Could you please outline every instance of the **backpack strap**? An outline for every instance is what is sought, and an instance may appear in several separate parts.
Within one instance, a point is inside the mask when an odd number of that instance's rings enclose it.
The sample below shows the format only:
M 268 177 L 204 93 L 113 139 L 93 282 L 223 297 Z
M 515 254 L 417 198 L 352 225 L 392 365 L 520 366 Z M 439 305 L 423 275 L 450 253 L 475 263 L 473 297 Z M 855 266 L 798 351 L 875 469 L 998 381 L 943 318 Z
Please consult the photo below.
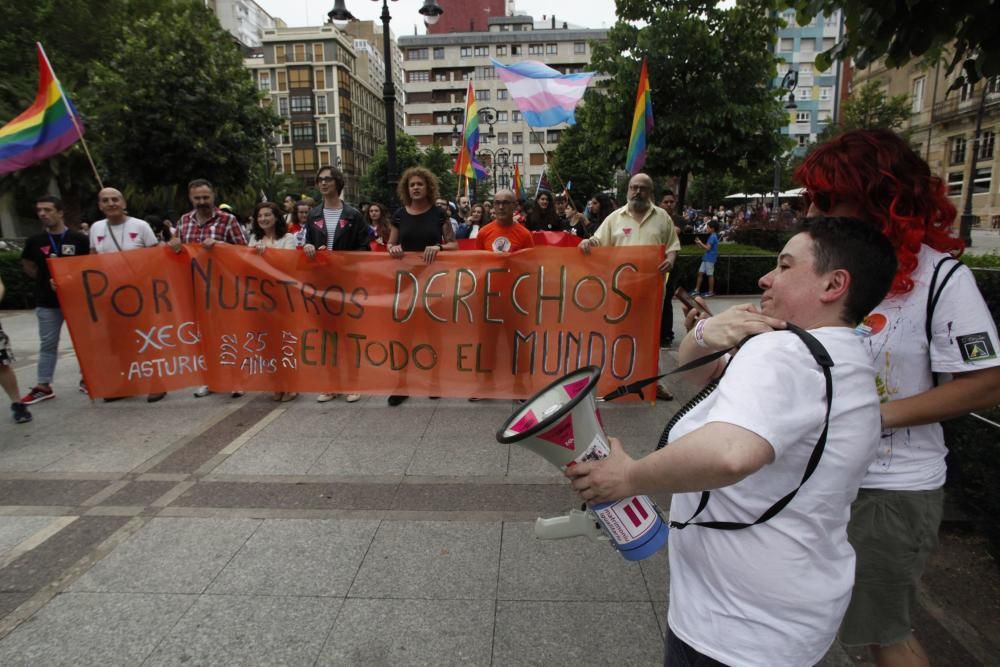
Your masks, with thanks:
M 933 336 L 932 326 L 933 322 L 933 313 L 947 283 L 952 276 L 961 266 L 961 262 L 950 255 L 939 260 L 935 266 L 928 292 L 925 321 L 925 333 L 928 345 L 930 346 Z M 947 262 L 952 262 L 953 264 L 938 284 L 939 273 Z M 933 386 L 939 385 L 938 374 L 931 371 Z
M 820 462 L 827 441 L 832 403 L 832 374 L 831 369 L 834 363 L 826 349 L 815 337 L 798 327 L 789 323 L 788 330 L 796 334 L 806 346 L 813 358 L 823 371 L 825 382 L 826 404 L 823 429 L 814 447 L 799 485 L 775 503 L 752 523 L 717 521 L 697 522 L 693 520 L 707 507 L 711 493 L 707 491 L 702 492 L 698 507 L 692 516 L 686 521 L 681 522 L 671 521 L 670 526 L 677 529 L 682 529 L 690 525 L 722 530 L 739 530 L 763 523 L 772 518 L 788 505 L 800 489 L 811 476 Z

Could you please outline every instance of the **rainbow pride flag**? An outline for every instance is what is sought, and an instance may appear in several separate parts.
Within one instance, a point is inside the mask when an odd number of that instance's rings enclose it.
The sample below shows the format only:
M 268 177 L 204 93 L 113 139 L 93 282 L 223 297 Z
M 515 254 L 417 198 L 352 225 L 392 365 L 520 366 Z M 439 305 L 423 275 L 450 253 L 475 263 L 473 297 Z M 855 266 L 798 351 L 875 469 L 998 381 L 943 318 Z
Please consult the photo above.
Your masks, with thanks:
M 518 162 L 514 164 L 513 179 L 513 188 L 516 200 L 521 201 L 526 198 Z
M 63 151 L 81 138 L 82 126 L 74 123 L 77 112 L 63 92 L 41 45 L 36 44 L 39 69 L 39 82 L 35 101 L 27 110 L 0 128 L 0 176 L 32 165 Z
M 457 174 L 463 175 L 470 179 L 484 179 L 487 174 L 485 168 L 476 160 L 475 155 L 479 148 L 479 116 L 475 101 L 472 79 L 470 79 L 468 84 L 465 114 L 465 123 L 462 147 L 457 157 L 453 170 Z
M 626 171 L 632 176 L 639 172 L 645 164 L 647 153 L 646 149 L 648 136 L 653 128 L 653 123 L 651 90 L 649 85 L 646 59 L 644 57 L 639 81 L 626 162 Z

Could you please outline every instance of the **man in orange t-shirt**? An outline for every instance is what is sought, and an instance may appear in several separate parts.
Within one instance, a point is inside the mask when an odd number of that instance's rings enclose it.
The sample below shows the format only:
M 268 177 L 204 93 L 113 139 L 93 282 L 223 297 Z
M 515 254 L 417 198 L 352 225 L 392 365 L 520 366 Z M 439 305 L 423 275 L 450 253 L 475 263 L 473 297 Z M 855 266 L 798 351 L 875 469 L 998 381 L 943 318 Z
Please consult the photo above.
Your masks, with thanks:
M 503 189 L 497 192 L 493 200 L 495 216 L 495 220 L 481 228 L 477 237 L 479 249 L 500 253 L 508 253 L 535 246 L 531 232 L 523 225 L 515 223 L 513 215 L 516 202 L 514 191 Z

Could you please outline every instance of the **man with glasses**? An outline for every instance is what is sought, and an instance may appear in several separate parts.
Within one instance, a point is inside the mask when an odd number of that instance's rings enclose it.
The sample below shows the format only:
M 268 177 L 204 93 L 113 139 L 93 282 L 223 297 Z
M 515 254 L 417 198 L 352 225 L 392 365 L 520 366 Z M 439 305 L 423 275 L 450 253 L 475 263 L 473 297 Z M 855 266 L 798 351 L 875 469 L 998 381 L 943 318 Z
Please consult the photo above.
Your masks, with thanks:
M 496 216 L 494 221 L 487 224 L 480 229 L 477 239 L 480 249 L 500 253 L 509 253 L 535 246 L 531 232 L 525 226 L 515 223 L 513 215 L 516 203 L 514 191 L 503 189 L 497 192 L 493 201 Z
M 649 245 L 659 245 L 665 247 L 666 257 L 658 266 L 660 273 L 668 273 L 673 269 L 680 244 L 673 222 L 667 212 L 652 204 L 653 184 L 651 177 L 644 173 L 638 173 L 629 180 L 627 205 L 612 212 L 597 229 L 591 238 L 583 240 L 578 247 L 584 255 L 589 255 L 592 247 L 615 247 Z M 660 400 L 674 400 L 671 393 L 658 384 L 656 397 Z

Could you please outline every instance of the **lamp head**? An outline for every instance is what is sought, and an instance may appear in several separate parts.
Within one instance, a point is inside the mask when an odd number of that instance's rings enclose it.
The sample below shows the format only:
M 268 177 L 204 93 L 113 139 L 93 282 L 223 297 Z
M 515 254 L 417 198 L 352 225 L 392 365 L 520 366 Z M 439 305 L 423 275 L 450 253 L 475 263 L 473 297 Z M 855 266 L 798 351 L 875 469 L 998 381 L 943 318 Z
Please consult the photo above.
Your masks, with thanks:
M 423 6 L 419 9 L 419 13 L 424 16 L 425 25 L 433 25 L 437 23 L 444 10 L 438 5 L 437 0 L 424 0 Z
M 350 21 L 356 19 L 347 9 L 345 4 L 346 0 L 335 0 L 334 8 L 328 14 L 329 19 L 337 29 L 344 30 Z

